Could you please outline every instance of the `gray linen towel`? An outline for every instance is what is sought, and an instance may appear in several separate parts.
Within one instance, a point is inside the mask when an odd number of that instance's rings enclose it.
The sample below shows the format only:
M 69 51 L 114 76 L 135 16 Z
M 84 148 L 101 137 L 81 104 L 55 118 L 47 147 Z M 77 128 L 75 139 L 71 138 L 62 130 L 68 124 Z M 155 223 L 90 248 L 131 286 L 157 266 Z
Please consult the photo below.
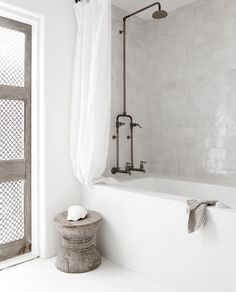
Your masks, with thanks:
M 195 200 L 187 200 L 188 210 L 187 208 L 188 216 L 188 233 L 192 233 L 196 231 L 200 228 L 205 226 L 207 222 L 207 210 L 206 210 L 208 206 L 216 206 L 220 208 L 229 208 L 227 205 L 223 204 L 218 201 L 214 200 L 201 200 L 203 201 Z

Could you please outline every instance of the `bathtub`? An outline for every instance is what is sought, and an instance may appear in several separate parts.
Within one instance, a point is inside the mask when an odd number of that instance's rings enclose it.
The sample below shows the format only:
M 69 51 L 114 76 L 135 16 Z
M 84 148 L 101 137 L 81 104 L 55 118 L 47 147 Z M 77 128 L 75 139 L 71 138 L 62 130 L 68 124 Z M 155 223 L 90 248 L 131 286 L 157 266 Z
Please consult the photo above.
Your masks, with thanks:
M 111 185 L 101 184 L 92 186 L 84 189 L 83 202 L 86 208 L 97 210 L 103 215 L 103 223 L 98 236 L 98 246 L 103 256 L 131 270 L 147 277 L 155 281 L 160 285 L 174 292 L 236 292 L 236 188 L 232 187 L 213 185 L 158 177 L 154 176 L 126 177 L 120 178 L 118 182 Z M 206 227 L 195 233 L 187 234 L 187 225 L 186 202 L 188 198 L 207 199 L 217 199 L 231 206 L 230 210 L 226 209 L 208 208 L 208 222 Z

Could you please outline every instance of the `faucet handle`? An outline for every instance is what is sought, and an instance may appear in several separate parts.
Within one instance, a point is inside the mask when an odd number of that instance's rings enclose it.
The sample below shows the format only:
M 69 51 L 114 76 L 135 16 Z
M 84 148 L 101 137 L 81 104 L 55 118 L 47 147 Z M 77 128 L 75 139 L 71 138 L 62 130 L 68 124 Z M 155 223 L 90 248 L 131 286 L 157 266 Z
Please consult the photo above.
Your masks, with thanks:
M 117 129 L 118 128 L 125 125 L 125 124 L 126 123 L 117 121 L 116 124 Z
M 126 162 L 126 166 L 131 166 L 131 163 L 130 162 Z
M 148 162 L 142 161 L 139 162 L 142 164 L 146 164 Z
M 132 123 L 131 126 L 133 127 L 137 127 L 142 128 L 140 124 L 136 123 Z

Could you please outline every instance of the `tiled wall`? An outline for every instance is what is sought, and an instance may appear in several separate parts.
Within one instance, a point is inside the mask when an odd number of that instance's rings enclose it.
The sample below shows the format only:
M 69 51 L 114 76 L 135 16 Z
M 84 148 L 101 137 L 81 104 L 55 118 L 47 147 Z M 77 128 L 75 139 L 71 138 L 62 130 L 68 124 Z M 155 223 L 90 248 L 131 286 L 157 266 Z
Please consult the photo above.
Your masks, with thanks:
M 149 109 L 146 98 L 146 89 L 145 82 L 147 73 L 145 69 L 146 59 L 145 48 L 146 28 L 146 22 L 138 18 L 135 17 L 131 20 L 127 20 L 127 112 L 133 116 L 135 122 L 139 123 L 142 127 L 142 129 L 136 128 L 134 129 L 135 135 L 135 149 L 134 153 L 135 157 L 135 165 L 139 166 L 140 160 L 147 160 L 149 152 L 146 151 L 149 146 L 148 136 L 150 127 L 149 127 L 147 119 Z M 123 67 L 122 69 L 123 61 L 123 35 L 118 32 L 122 29 L 122 18 L 128 13 L 116 7 L 112 7 L 112 103 L 111 126 L 111 136 L 116 133 L 115 123 L 117 114 L 123 113 Z M 130 140 L 126 140 L 129 133 L 129 123 L 126 119 L 126 125 L 120 128 L 121 135 L 120 142 L 120 166 L 124 168 L 126 162 L 130 162 Z M 109 175 L 112 167 L 116 166 L 116 141 L 111 138 L 110 143 L 107 170 Z
M 148 49 L 147 92 L 149 96 L 151 120 L 150 137 L 152 170 L 163 174 L 194 178 L 223 183 L 236 180 L 236 32 L 236 1 L 232 0 L 198 0 L 192 4 L 184 7 L 170 14 L 168 18 L 159 22 L 150 21 L 147 26 L 147 39 L 146 44 Z
M 136 18 L 130 19 L 128 23 L 128 110 L 144 128 L 136 131 L 136 151 L 135 155 L 137 162 L 142 159 L 149 161 L 149 170 L 162 174 L 219 183 L 232 183 L 236 178 L 236 1 L 230 0 L 197 0 L 196 2 L 170 13 L 167 19 L 161 20 L 151 20 L 146 22 Z M 122 37 L 118 32 L 124 12 L 117 8 L 113 8 L 113 54 L 112 99 L 113 103 L 112 120 L 112 134 L 115 129 L 114 119 L 116 114 L 122 110 Z M 114 165 L 115 159 L 115 142 L 111 140 L 108 168 Z M 127 156 L 128 150 L 123 141 L 122 146 L 122 164 L 129 160 Z

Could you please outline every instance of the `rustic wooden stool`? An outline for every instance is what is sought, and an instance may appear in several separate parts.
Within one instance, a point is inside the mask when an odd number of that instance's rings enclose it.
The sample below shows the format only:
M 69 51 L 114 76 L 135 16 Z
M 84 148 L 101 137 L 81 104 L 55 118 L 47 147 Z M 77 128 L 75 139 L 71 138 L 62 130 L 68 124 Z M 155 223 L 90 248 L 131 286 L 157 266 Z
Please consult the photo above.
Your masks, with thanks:
M 56 266 L 60 271 L 68 273 L 80 273 L 87 272 L 96 268 L 101 264 L 101 257 L 95 245 L 95 235 L 100 226 L 101 220 L 101 215 L 98 213 L 93 211 L 89 211 L 85 219 L 77 221 L 76 222 L 67 220 L 67 212 L 62 213 L 55 217 L 54 221 L 57 229 L 62 236 L 62 247 L 57 257 Z

